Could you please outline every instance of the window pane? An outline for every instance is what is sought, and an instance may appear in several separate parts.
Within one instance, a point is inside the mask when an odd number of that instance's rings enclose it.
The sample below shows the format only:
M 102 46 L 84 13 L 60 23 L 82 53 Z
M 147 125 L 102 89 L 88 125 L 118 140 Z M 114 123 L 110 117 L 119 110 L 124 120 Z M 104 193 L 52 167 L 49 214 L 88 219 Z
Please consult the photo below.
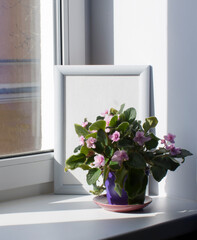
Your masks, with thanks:
M 53 107 L 52 103 L 53 61 L 53 8 L 52 0 L 0 0 L 0 92 L 0 156 L 18 154 L 48 150 L 53 148 L 52 136 L 53 134 L 52 111 Z

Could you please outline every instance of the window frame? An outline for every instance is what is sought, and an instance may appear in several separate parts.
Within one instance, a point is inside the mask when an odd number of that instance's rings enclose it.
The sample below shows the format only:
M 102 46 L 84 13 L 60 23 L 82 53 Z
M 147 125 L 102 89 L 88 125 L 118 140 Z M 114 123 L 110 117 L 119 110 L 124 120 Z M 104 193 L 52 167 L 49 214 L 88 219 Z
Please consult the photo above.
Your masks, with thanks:
M 53 182 L 53 172 L 54 150 L 50 148 L 49 150 L 29 153 L 23 153 L 14 155 L 0 156 L 0 191 L 12 189 L 22 187 L 49 182 Z M 65 23 L 67 24 L 65 20 L 66 14 L 64 14 L 64 9 L 61 7 L 64 6 L 64 8 L 68 7 L 68 0 L 52 0 L 53 7 L 54 23 L 53 30 L 54 28 L 54 64 L 62 64 L 62 30 L 62 25 L 66 29 Z M 64 45 L 66 44 L 66 40 L 64 40 Z M 63 25 L 61 21 L 65 21 Z M 68 54 L 64 53 L 64 57 Z

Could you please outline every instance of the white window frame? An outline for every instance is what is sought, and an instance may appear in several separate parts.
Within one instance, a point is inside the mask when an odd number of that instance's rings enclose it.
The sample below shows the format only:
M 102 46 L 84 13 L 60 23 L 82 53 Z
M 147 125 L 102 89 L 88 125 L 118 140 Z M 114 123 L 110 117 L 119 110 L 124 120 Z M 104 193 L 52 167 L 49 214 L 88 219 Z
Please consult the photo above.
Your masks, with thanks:
M 78 59 L 80 62 L 80 64 L 85 64 L 87 60 L 86 59 L 86 55 L 87 55 L 85 47 L 86 43 L 84 37 L 86 31 L 85 26 L 85 17 L 86 1 L 70 0 L 53 0 L 54 12 L 54 63 L 59 65 L 74 64 L 78 64 Z M 0 157 L 0 190 L 7 190 L 20 187 L 23 187 L 35 184 L 45 183 L 49 182 L 53 182 L 53 163 L 54 155 L 52 151 L 47 153 L 37 153 L 29 155 L 23 156 L 22 155 L 14 156 Z M 75 56 L 76 49 L 82 49 L 80 53 L 78 50 L 79 58 Z M 26 173 L 33 173 L 37 178 L 36 180 L 32 175 Z M 72 39 L 75 39 L 75 45 L 72 45 Z M 76 16 L 76 22 L 74 18 L 70 19 L 70 17 Z M 75 31 L 69 31 L 75 27 Z M 69 51 L 72 47 L 73 51 Z M 83 40 L 81 42 L 81 35 Z M 17 169 L 17 172 L 14 170 Z
M 31 153 L 26 155 L 22 153 L 17 155 L 9 156 L 0 156 L 0 191 L 9 190 L 16 188 L 24 187 L 32 185 L 40 184 L 49 182 L 53 182 L 53 171 L 54 155 L 53 150 L 48 151 Z M 62 33 L 61 35 L 62 29 L 62 18 L 63 10 L 62 6 L 67 6 L 68 0 L 53 0 L 54 14 L 54 64 L 62 64 Z

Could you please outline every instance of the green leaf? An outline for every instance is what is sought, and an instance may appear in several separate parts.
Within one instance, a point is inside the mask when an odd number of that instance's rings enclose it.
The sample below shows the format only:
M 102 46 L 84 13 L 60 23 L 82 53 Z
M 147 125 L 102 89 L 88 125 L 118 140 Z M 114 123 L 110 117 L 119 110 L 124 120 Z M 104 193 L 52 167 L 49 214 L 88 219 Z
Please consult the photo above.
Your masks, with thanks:
M 136 114 L 136 109 L 134 108 L 130 108 L 128 109 L 125 111 L 124 111 L 123 115 L 124 113 L 125 119 L 125 120 L 131 123 L 132 122 L 135 120 L 136 116 L 137 112 Z
M 81 149 L 81 145 L 80 145 L 74 149 L 74 153 L 76 153 Z
M 155 180 L 159 182 L 165 177 L 167 173 L 167 169 L 164 168 L 159 166 L 152 166 L 151 169 L 152 174 Z
M 94 162 L 94 155 L 92 156 L 87 158 L 85 164 L 88 165 Z
M 118 112 L 120 115 L 122 113 L 125 106 L 125 104 L 123 104 L 120 106 L 120 110 Z
M 152 160 L 152 161 L 155 166 L 159 166 L 166 169 L 173 171 L 175 171 L 178 166 L 180 166 L 180 163 L 173 158 L 172 157 L 164 156 L 157 156 L 153 159 Z
M 101 155 L 104 151 L 104 145 L 100 142 L 97 141 L 95 144 L 96 148 L 94 149 L 97 153 L 101 153 Z
M 148 177 L 145 173 L 142 181 L 142 186 L 138 193 L 138 195 L 144 194 L 147 186 L 148 181 Z
M 129 154 L 129 161 L 126 162 L 127 166 L 130 167 L 140 169 L 144 169 L 146 166 L 146 162 L 143 156 L 140 154 L 136 152 L 132 152 L 134 153 Z
M 131 146 L 131 140 L 129 139 L 124 138 L 118 141 L 118 147 L 121 148 L 130 148 Z
M 127 122 L 123 122 L 120 124 L 119 125 L 116 129 L 117 131 L 121 131 L 123 133 L 128 129 L 129 125 L 129 123 Z
M 106 166 L 104 167 L 103 178 L 103 184 L 105 184 L 106 179 L 107 181 L 108 175 L 110 170 L 108 166 Z
M 185 157 L 193 155 L 192 153 L 187 150 L 183 149 L 181 149 L 181 153 L 175 156 L 177 158 L 185 158 Z
M 116 170 L 120 168 L 119 163 L 118 162 L 110 161 L 110 162 L 109 166 L 111 170 Z
M 115 127 L 117 123 L 118 119 L 118 117 L 119 116 L 115 115 L 111 118 L 109 125 L 111 127 Z
M 131 168 L 128 173 L 128 178 L 126 179 L 125 186 L 125 187 L 126 192 L 127 190 L 128 196 L 130 200 L 131 201 L 140 195 L 145 191 L 147 183 L 147 177 L 144 172 L 144 170 L 140 169 L 133 169 Z
M 113 156 L 114 150 L 112 147 L 108 146 L 105 147 L 105 151 L 104 151 L 106 156 L 110 158 L 111 157 Z
M 157 118 L 153 116 L 145 119 L 145 124 L 144 122 L 143 127 L 145 131 L 146 132 L 147 132 L 152 128 L 156 127 L 156 126 L 158 122 Z
M 66 164 L 67 168 L 72 169 L 74 169 L 78 167 L 82 164 L 85 163 L 86 157 L 83 153 L 79 153 L 78 155 L 72 155 L 71 157 L 66 160 Z
M 119 184 L 115 183 L 114 191 L 115 189 L 115 191 L 119 196 L 120 198 L 122 195 L 122 189 Z
M 108 143 L 108 139 L 107 135 L 104 130 L 100 129 L 99 129 L 97 133 L 97 140 L 106 146 Z
M 91 168 L 88 172 L 87 176 L 86 177 L 87 182 L 89 185 L 94 184 L 95 184 L 99 177 L 100 177 L 101 173 L 101 169 L 97 168 Z
M 127 176 L 128 172 L 129 171 L 125 169 L 123 165 L 115 174 L 116 178 L 115 179 L 115 185 L 116 185 L 114 190 L 117 192 L 120 197 L 121 197 L 123 186 L 124 188 L 125 178 Z
M 77 134 L 79 137 L 82 136 L 86 137 L 89 133 L 87 129 L 86 129 L 80 125 L 78 124 L 74 124 L 75 128 L 75 130 Z
M 85 164 L 82 164 L 78 166 L 84 170 L 88 170 L 92 168 L 90 167 L 89 166 Z
M 87 135 L 86 136 L 85 138 L 87 139 L 91 137 L 96 138 L 97 136 L 97 132 L 93 132 L 95 133 L 91 133 Z
M 151 134 L 150 132 L 149 137 L 151 137 L 151 140 L 147 142 L 145 142 L 145 145 L 148 150 L 150 150 L 156 148 L 158 145 L 158 143 L 160 139 L 156 137 L 152 132 Z
M 88 147 L 84 145 L 84 146 L 81 147 L 80 153 L 82 153 L 87 156 L 90 150 L 91 149 L 87 148 Z
M 145 199 L 145 194 L 148 181 L 148 178 L 145 174 L 142 181 L 142 185 L 141 188 L 138 193 L 134 198 L 128 198 L 128 203 L 131 204 L 143 204 Z
M 142 121 L 139 121 L 135 120 L 132 124 L 131 126 L 133 131 L 134 130 L 135 132 L 139 131 L 142 131 L 141 122 Z
M 90 131 L 94 130 L 98 130 L 101 129 L 105 130 L 106 124 L 107 123 L 103 120 L 99 120 L 90 125 L 89 129 Z
M 157 155 L 164 154 L 168 152 L 165 148 L 160 148 L 156 150 L 155 153 Z
M 102 186 L 98 186 L 95 184 L 93 184 L 93 191 L 91 191 L 89 192 L 95 195 L 99 195 L 106 189 Z
M 96 121 L 100 120 L 104 120 L 104 117 L 100 116 L 97 116 Z
M 142 194 L 138 194 L 135 198 L 130 199 L 129 197 L 128 199 L 128 204 L 132 205 L 133 204 L 143 204 L 145 199 L 145 190 Z
M 119 116 L 119 121 L 122 122 L 126 120 L 125 118 L 125 114 L 123 113 L 122 112 Z
M 158 140 L 154 139 L 150 139 L 152 140 L 145 142 L 145 145 L 148 150 L 150 150 L 156 148 L 158 144 Z
M 151 161 L 155 156 L 153 152 L 143 152 L 143 155 L 146 160 L 146 162 Z
M 110 114 L 114 115 L 118 113 L 118 111 L 116 109 L 112 108 L 110 110 Z

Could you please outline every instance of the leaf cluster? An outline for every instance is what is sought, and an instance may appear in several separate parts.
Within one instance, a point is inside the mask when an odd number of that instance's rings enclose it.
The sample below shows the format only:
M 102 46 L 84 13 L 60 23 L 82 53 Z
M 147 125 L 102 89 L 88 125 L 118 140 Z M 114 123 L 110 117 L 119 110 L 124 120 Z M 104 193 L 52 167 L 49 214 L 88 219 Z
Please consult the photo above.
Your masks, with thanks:
M 108 125 L 104 117 L 100 116 L 97 117 L 95 122 L 92 123 L 88 122 L 87 126 L 83 128 L 80 124 L 75 124 L 75 131 L 79 137 L 84 136 L 84 144 L 77 146 L 74 151 L 76 153 L 66 160 L 65 170 L 80 168 L 87 171 L 87 175 L 86 179 L 88 184 L 93 186 L 92 193 L 97 195 L 102 193 L 105 189 L 105 182 L 110 171 L 115 173 L 115 190 L 121 197 L 122 189 L 124 188 L 128 195 L 129 203 L 143 203 L 145 194 L 145 190 L 147 185 L 149 172 L 152 174 L 156 181 L 161 181 L 166 174 L 168 170 L 175 171 L 180 165 L 185 159 L 185 157 L 192 155 L 189 151 L 182 149 L 180 154 L 172 156 L 168 150 L 164 148 L 157 148 L 160 140 L 152 131 L 158 124 L 157 118 L 153 116 L 145 119 L 145 121 L 142 125 L 136 118 L 137 113 L 135 108 L 129 108 L 124 111 L 124 104 L 122 104 L 119 111 L 111 107 L 109 114 L 111 119 Z M 121 163 L 116 161 L 112 161 L 113 156 L 118 151 L 125 151 L 128 156 L 128 160 L 124 159 Z M 135 140 L 136 132 L 143 132 L 144 137 L 150 139 L 140 146 Z M 95 166 L 94 159 L 99 153 L 105 158 L 105 164 L 98 167 Z M 88 148 L 86 142 L 91 137 L 96 139 L 95 148 Z M 112 141 L 111 137 L 115 131 L 118 131 L 120 135 L 119 141 Z M 101 175 L 103 179 L 102 182 L 97 186 Z M 181 162 L 176 159 L 182 159 L 184 160 Z

